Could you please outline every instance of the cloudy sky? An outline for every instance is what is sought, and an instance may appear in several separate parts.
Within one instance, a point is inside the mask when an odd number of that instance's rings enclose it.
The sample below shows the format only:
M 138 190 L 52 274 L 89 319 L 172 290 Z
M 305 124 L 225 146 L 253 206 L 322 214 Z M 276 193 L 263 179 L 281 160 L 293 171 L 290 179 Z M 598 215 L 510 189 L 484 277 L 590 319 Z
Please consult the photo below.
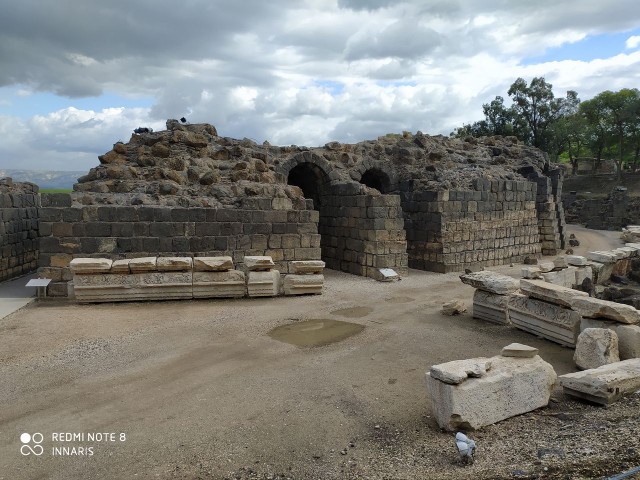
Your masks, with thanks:
M 559 97 L 574 89 L 583 100 L 605 90 L 640 86 L 640 10 L 636 0 L 417 0 L 403 1 L 381 0 L 55 0 L 0 0 L 0 167 L 54 170 L 88 170 L 117 140 L 128 141 L 133 129 L 143 125 L 162 130 L 166 119 L 186 116 L 189 121 L 214 124 L 221 135 L 279 144 L 320 145 L 332 140 L 355 142 L 402 130 L 447 134 L 457 126 L 482 118 L 481 105 L 506 92 L 516 78 L 546 77 Z

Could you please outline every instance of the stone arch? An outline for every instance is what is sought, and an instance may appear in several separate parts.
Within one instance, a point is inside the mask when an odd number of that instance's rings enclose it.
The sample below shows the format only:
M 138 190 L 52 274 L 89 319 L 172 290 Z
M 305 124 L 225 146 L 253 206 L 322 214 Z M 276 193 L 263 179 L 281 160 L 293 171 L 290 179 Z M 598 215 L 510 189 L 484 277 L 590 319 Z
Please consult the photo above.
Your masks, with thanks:
M 313 163 L 307 162 L 303 162 L 297 164 L 289 170 L 287 177 L 287 184 L 299 187 L 303 192 L 305 198 L 313 200 L 314 205 L 314 209 L 319 209 L 322 204 L 322 195 L 323 187 L 329 180 L 327 175 L 320 167 Z
M 391 189 L 391 181 L 389 177 L 386 172 L 377 168 L 370 168 L 365 171 L 362 175 L 359 181 L 363 184 L 369 187 L 374 188 L 384 194 L 389 192 Z
M 337 178 L 337 175 L 334 171 L 334 167 L 325 159 L 313 153 L 307 151 L 296 155 L 277 165 L 275 170 L 277 174 L 280 174 L 285 181 L 288 177 L 291 170 L 301 164 L 306 163 L 315 165 L 322 173 L 326 183 Z
M 398 176 L 393 165 L 389 162 L 383 162 L 368 158 L 359 164 L 354 170 L 352 174 L 352 178 L 357 179 L 361 183 L 378 190 L 384 194 L 395 192 L 398 188 Z

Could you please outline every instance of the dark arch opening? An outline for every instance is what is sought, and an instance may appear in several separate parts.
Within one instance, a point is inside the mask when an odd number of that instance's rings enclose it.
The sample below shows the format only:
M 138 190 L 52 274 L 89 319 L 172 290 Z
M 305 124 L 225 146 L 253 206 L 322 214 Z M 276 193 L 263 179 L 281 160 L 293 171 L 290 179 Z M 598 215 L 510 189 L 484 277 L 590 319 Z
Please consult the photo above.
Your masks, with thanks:
M 391 186 L 389 177 L 386 173 L 379 169 L 375 168 L 372 168 L 364 172 L 359 182 L 371 188 L 374 188 L 384 194 L 389 192 Z
M 298 165 L 291 169 L 288 175 L 287 184 L 297 186 L 302 189 L 305 198 L 313 200 L 314 205 L 314 209 L 318 210 L 322 204 L 321 197 L 321 188 L 328 180 L 327 176 L 321 168 L 312 163 L 305 162 Z

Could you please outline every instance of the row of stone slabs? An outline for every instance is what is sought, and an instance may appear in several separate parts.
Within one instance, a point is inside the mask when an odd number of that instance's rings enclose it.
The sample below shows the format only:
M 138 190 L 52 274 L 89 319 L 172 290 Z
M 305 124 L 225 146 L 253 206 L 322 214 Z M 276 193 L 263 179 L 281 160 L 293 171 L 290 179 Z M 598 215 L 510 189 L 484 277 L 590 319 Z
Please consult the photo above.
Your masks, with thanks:
M 474 297 L 474 317 L 498 323 L 510 323 L 518 328 L 569 347 L 577 348 L 574 357 L 579 368 L 587 368 L 584 371 L 560 376 L 560 383 L 568 394 L 602 404 L 608 404 L 627 394 L 640 389 L 640 312 L 631 306 L 589 297 L 587 293 L 549 283 L 541 280 L 517 279 L 492 272 L 478 272 L 460 276 L 462 281 L 477 288 Z M 609 340 L 615 336 L 619 342 L 619 356 L 606 353 L 613 345 Z
M 69 267 L 73 274 L 73 289 L 76 300 L 82 303 L 210 298 L 271 297 L 281 295 L 321 294 L 324 282 L 323 270 L 325 265 L 323 261 L 291 261 L 291 267 L 294 273 L 285 275 L 282 282 L 280 272 L 273 269 L 274 263 L 270 256 L 245 256 L 243 261 L 247 273 L 234 269 L 233 259 L 228 256 L 213 257 L 147 257 L 114 261 L 104 258 L 78 258 L 71 260 Z

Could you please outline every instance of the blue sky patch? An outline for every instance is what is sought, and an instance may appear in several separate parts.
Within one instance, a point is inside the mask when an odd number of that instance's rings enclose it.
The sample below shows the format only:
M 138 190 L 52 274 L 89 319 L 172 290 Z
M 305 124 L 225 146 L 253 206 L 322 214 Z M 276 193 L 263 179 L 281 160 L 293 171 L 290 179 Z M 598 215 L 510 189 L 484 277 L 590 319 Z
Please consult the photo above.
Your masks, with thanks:
M 523 65 L 530 65 L 556 61 L 570 60 L 585 61 L 587 62 L 596 59 L 610 58 L 621 53 L 630 52 L 637 49 L 627 49 L 625 44 L 628 38 L 635 35 L 640 35 L 640 29 L 637 29 L 620 33 L 592 35 L 586 37 L 582 40 L 574 43 L 566 43 L 559 47 L 548 49 L 544 54 L 526 58 L 520 63 Z
M 71 107 L 83 110 L 101 111 L 106 108 L 116 108 L 120 107 L 133 108 L 148 108 L 152 106 L 154 99 L 149 97 L 129 98 L 107 92 L 100 96 L 75 99 L 71 99 L 46 92 L 36 92 L 26 95 L 19 93 L 29 91 L 24 87 L 20 86 L 0 87 L 0 115 L 12 116 L 26 119 L 36 115 L 44 115 L 48 113 Z

